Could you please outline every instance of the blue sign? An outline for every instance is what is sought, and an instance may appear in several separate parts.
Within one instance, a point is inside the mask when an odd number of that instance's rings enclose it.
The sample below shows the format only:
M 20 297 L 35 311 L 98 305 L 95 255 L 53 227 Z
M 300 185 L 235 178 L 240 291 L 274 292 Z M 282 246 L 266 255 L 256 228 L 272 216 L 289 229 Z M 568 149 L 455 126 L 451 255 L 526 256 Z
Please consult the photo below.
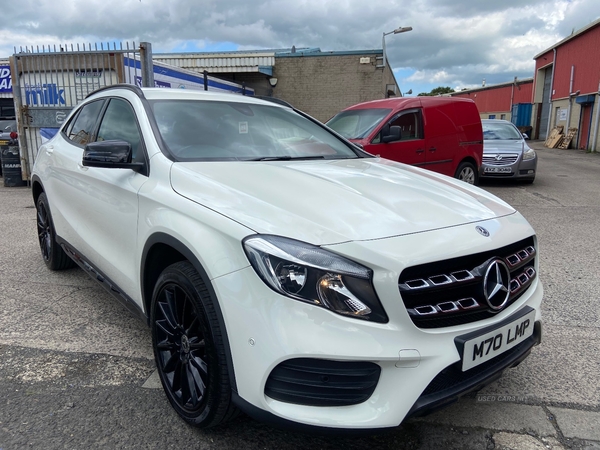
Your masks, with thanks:
M 12 84 L 11 77 L 10 66 L 5 66 L 3 64 L 0 68 L 0 93 L 12 93 Z

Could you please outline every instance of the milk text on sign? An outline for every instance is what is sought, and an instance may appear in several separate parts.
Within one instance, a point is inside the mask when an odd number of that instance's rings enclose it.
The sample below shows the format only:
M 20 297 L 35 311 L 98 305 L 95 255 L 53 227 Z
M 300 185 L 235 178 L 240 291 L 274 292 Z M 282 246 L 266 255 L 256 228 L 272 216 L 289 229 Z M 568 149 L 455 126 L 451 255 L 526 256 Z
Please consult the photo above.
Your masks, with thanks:
M 53 83 L 49 84 L 45 84 L 34 86 L 27 86 L 25 90 L 26 104 L 29 105 L 64 105 L 66 104 L 64 95 L 65 91 L 64 89 L 59 89 L 57 85 Z

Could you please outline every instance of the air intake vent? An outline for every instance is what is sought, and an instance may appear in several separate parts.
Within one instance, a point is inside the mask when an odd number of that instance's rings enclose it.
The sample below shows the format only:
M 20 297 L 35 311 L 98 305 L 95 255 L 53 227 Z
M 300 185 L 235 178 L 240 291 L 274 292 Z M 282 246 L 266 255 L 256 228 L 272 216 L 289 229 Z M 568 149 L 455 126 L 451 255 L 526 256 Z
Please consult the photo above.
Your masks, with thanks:
M 344 406 L 358 404 L 365 401 L 371 396 L 375 389 L 379 379 L 381 369 L 378 365 L 370 362 L 346 362 L 306 358 L 300 358 L 282 362 L 272 371 L 266 383 L 265 394 L 272 399 L 288 403 L 312 406 Z

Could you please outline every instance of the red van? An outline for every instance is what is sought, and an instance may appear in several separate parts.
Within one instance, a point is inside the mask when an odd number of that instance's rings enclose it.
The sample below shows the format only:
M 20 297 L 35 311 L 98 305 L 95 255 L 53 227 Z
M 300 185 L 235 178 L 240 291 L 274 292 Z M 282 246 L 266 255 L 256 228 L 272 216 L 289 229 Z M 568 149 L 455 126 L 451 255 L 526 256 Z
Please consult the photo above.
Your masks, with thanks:
M 446 175 L 455 177 L 471 184 L 477 184 L 479 171 L 482 162 L 483 140 L 481 120 L 475 103 L 469 99 L 449 97 L 403 97 L 378 100 L 357 104 L 342 111 L 329 120 L 326 125 L 353 142 L 358 144 L 368 152 L 388 159 L 429 169 Z

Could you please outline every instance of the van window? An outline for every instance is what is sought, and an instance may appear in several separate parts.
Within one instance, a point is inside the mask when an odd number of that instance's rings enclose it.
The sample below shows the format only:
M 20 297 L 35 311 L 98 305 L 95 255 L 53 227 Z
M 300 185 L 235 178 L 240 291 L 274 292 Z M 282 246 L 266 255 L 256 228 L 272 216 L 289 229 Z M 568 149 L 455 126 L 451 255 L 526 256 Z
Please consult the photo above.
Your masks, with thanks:
M 413 109 L 411 110 L 403 111 L 392 118 L 392 119 L 389 123 L 390 126 L 399 126 L 401 130 L 401 141 L 420 139 L 424 138 L 421 115 L 421 111 L 418 109 Z M 375 144 L 380 143 L 380 133 L 373 139 L 372 143 Z

